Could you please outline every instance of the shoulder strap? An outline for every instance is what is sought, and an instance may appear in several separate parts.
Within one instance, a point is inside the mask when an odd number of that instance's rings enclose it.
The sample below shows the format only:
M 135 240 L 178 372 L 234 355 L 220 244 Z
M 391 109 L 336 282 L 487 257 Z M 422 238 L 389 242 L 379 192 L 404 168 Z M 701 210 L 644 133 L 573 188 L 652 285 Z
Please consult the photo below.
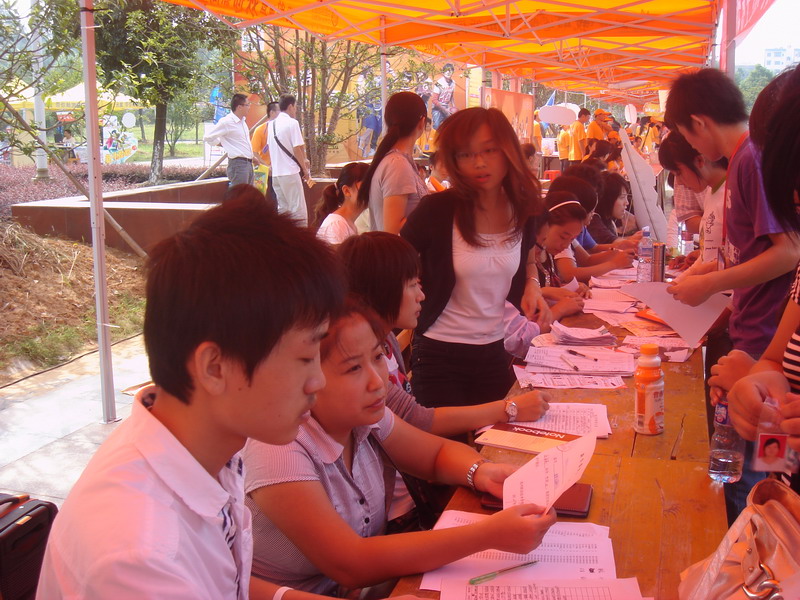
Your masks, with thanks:
M 277 135 L 276 126 L 275 120 L 273 120 L 273 132 L 274 138 L 276 142 L 282 151 L 299 167 L 301 179 L 305 179 L 306 177 L 305 171 L 303 167 L 299 162 L 292 152 L 289 151 L 281 142 Z

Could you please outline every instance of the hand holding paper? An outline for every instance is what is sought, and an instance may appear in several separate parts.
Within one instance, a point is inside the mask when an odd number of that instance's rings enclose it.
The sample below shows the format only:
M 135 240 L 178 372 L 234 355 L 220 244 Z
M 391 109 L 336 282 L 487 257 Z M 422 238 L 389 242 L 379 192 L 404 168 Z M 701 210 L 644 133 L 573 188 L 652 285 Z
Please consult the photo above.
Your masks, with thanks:
M 542 506 L 548 511 L 561 494 L 580 479 L 595 449 L 596 439 L 595 435 L 587 435 L 576 440 L 542 452 L 507 478 L 503 486 L 503 508 L 530 503 Z

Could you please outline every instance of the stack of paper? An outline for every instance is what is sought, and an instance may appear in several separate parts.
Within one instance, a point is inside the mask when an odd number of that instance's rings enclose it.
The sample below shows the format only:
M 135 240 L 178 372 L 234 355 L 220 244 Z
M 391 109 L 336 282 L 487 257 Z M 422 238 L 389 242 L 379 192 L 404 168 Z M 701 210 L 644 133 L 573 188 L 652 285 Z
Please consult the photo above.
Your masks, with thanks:
M 616 338 L 604 326 L 596 329 L 569 327 L 563 325 L 557 321 L 552 322 L 551 332 L 557 343 L 565 345 L 587 346 L 598 345 L 616 345 Z
M 583 347 L 579 350 L 566 346 L 532 347 L 528 349 L 526 357 L 526 371 L 538 373 L 579 373 L 583 375 L 610 375 L 631 376 L 636 368 L 632 354 L 618 352 L 609 349 L 592 347 Z
M 465 579 L 448 578 L 441 581 L 441 600 L 551 600 L 555 599 L 564 600 L 582 599 L 589 600 L 643 600 L 636 578 L 620 579 L 582 580 L 578 579 L 568 580 L 540 579 L 532 580 L 528 577 L 511 572 L 509 574 L 478 585 L 471 585 Z
M 530 373 L 525 368 L 514 365 L 514 372 L 521 387 L 528 388 L 571 389 L 616 389 L 626 387 L 621 377 L 617 376 L 603 376 L 561 373 Z
M 442 591 L 443 582 L 447 580 L 461 581 L 466 584 L 471 578 L 503 568 L 534 560 L 539 562 L 516 572 L 516 576 L 521 576 L 530 581 L 560 579 L 586 579 L 596 581 L 602 579 L 615 579 L 616 571 L 612 545 L 608 533 L 608 528 L 590 523 L 557 522 L 547 532 L 540 546 L 527 554 L 518 554 L 493 550 L 488 550 L 474 554 L 425 574 L 420 585 L 421 589 Z M 446 510 L 433 529 L 441 529 L 475 523 L 490 516 L 466 512 Z M 503 582 L 503 578 L 497 578 L 493 583 Z M 507 577 L 514 577 L 512 572 Z

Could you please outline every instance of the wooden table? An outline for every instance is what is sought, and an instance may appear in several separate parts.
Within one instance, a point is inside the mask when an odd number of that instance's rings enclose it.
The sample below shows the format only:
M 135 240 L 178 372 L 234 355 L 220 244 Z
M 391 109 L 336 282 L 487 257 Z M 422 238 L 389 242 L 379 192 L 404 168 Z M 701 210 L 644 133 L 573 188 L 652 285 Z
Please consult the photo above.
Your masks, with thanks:
M 698 349 L 686 363 L 663 363 L 665 375 L 665 432 L 657 436 L 640 435 L 633 431 L 633 378 L 625 379 L 628 387 L 618 390 L 549 390 L 556 401 L 603 403 L 607 405 L 613 433 L 608 439 L 598 439 L 595 453 L 581 480 L 594 486 L 594 495 L 587 521 L 609 527 L 615 554 L 618 578 L 637 577 L 643 596 L 664 600 L 676 599 L 680 572 L 713 552 L 726 532 L 727 524 L 722 487 L 708 478 L 708 439 L 704 401 L 701 353 Z M 455 494 L 447 508 L 485 513 L 475 495 L 461 487 Z M 493 460 L 522 464 L 533 456 L 521 452 L 485 447 L 481 453 Z M 413 593 L 425 597 L 438 598 L 438 592 L 419 590 L 421 574 L 401 579 L 392 595 Z M 567 323 L 573 326 L 597 327 L 601 321 L 592 315 L 584 315 Z M 610 328 L 615 334 L 624 335 L 623 331 Z M 566 521 L 584 521 L 580 519 L 559 518 Z M 520 392 L 516 385 L 509 395 Z

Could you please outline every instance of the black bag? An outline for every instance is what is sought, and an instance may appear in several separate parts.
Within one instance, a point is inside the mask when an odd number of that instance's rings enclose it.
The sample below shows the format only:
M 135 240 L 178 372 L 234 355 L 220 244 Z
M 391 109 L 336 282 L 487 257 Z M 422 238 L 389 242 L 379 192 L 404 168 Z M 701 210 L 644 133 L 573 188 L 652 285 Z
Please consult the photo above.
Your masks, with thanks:
M 4 600 L 20 600 L 33 598 L 35 595 L 48 536 L 57 511 L 56 505 L 50 502 L 39 500 L 32 500 L 26 495 L 16 495 L 0 494 L 0 597 Z

